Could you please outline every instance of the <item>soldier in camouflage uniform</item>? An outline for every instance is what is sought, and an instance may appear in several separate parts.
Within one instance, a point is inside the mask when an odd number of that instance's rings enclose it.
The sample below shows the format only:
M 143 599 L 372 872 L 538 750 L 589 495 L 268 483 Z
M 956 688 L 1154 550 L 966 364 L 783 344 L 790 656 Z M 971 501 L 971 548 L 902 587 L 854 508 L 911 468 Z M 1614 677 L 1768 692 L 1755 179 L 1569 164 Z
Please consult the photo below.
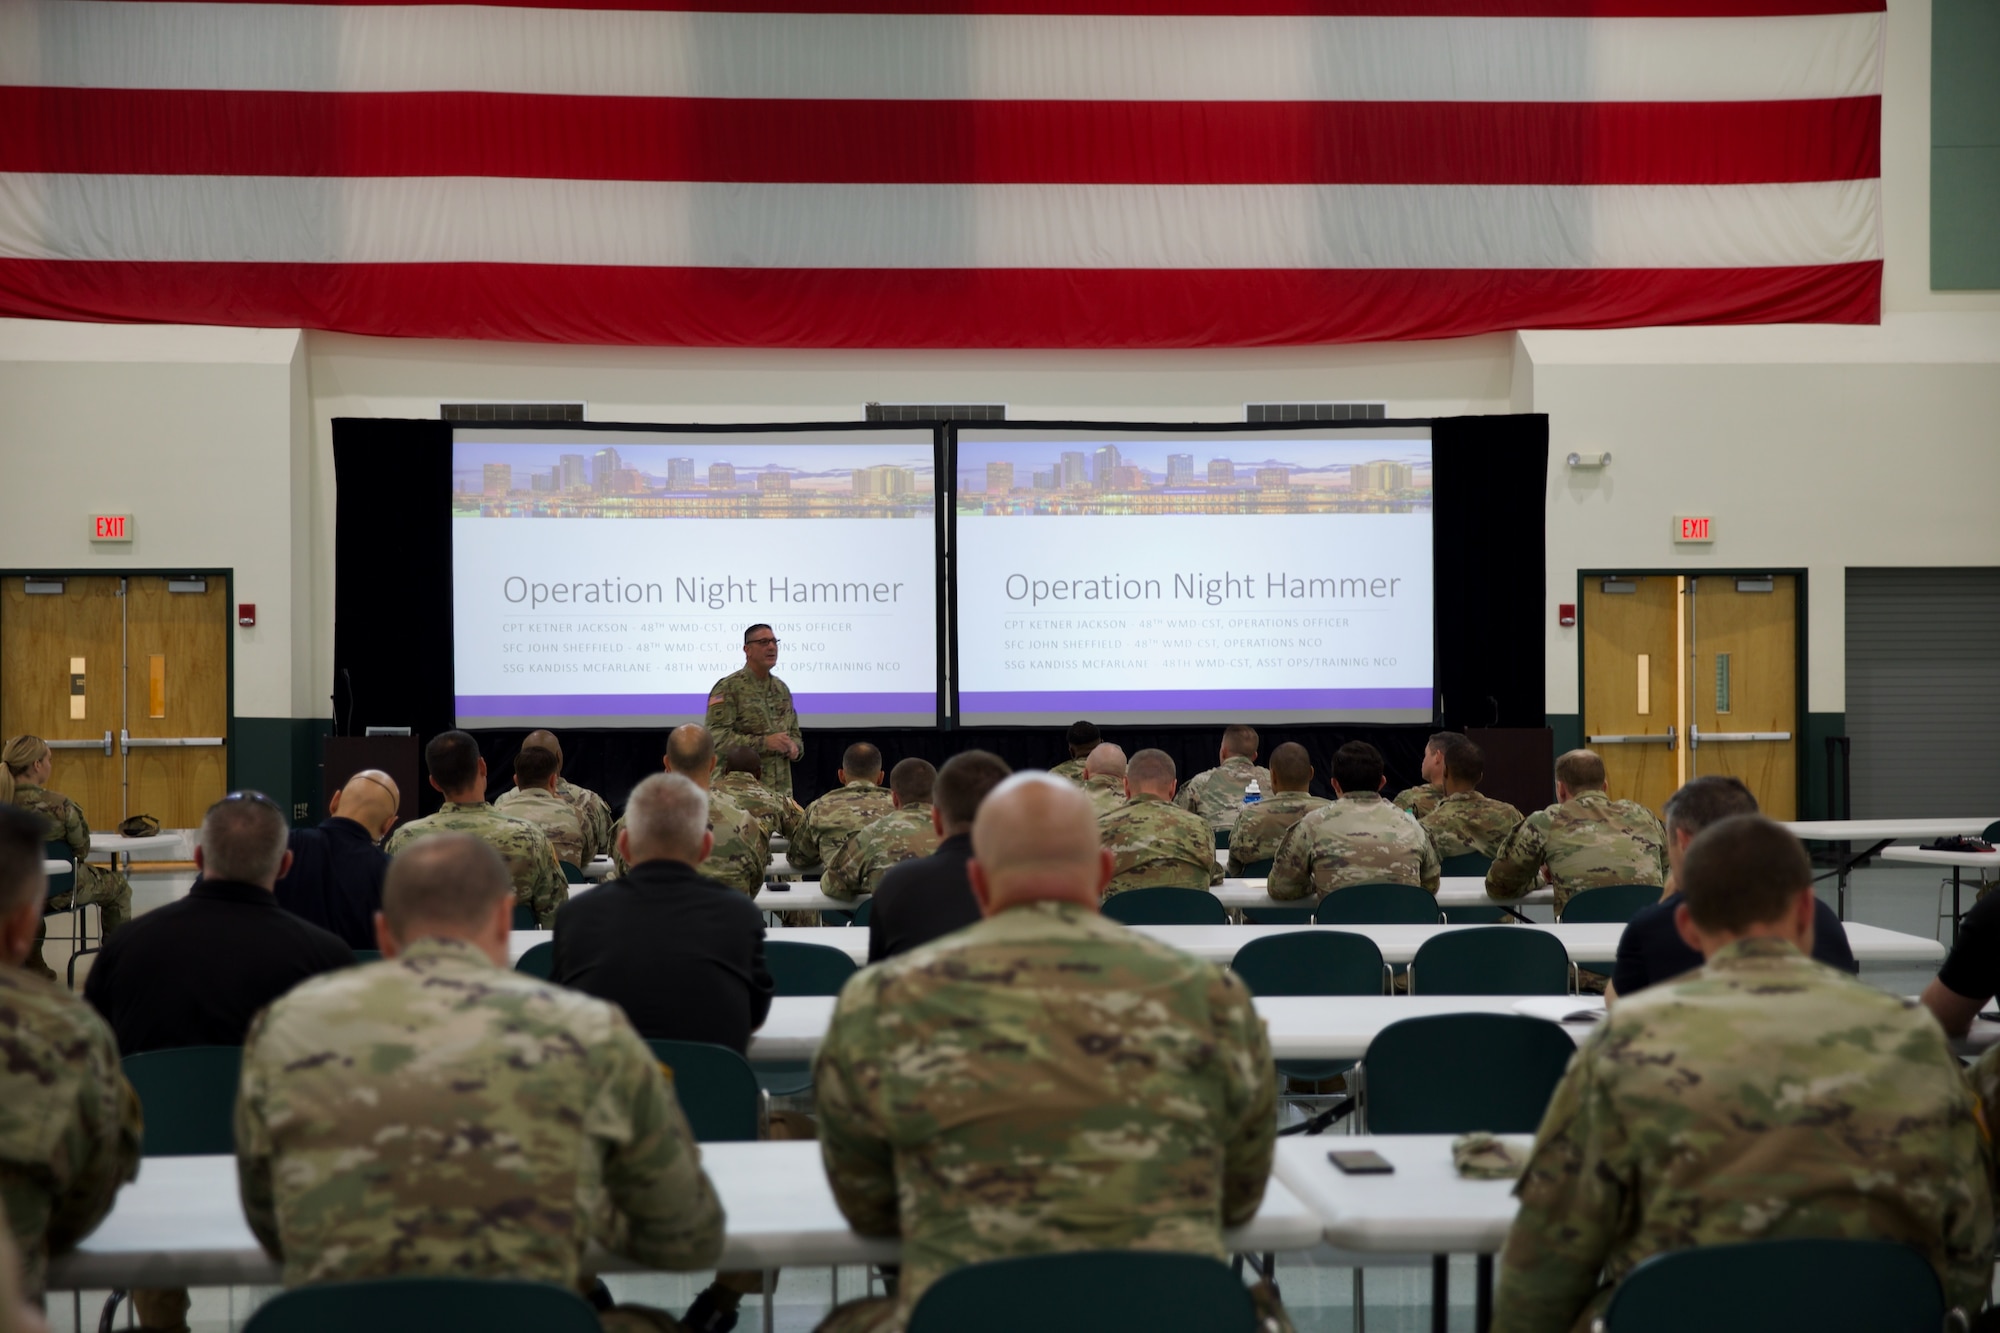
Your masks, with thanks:
M 1070 758 L 1051 769 L 1054 774 L 1079 785 L 1084 785 L 1086 777 L 1086 764 L 1089 756 L 1100 745 L 1101 737 L 1098 728 L 1091 722 L 1080 720 L 1070 727 L 1066 736 L 1066 742 Z
M 523 746 L 549 750 L 555 755 L 557 766 L 555 793 L 576 812 L 584 838 L 585 868 L 594 858 L 610 855 L 613 820 L 609 805 L 595 792 L 570 782 L 562 776 L 564 757 L 559 741 L 552 731 L 536 730 L 524 738 Z
M 1268 1039 L 1245 986 L 1233 975 L 1099 917 L 1094 907 L 1111 869 L 1095 838 L 1087 803 L 1073 787 L 1050 774 L 1028 773 L 1003 782 L 978 808 L 969 871 L 986 920 L 861 972 L 844 990 L 814 1068 L 822 1153 L 836 1200 L 856 1232 L 903 1240 L 899 1296 L 848 1303 L 828 1315 L 821 1333 L 896 1333 L 930 1284 L 959 1266 L 1005 1257 L 1098 1249 L 1179 1251 L 1224 1258 L 1222 1229 L 1247 1222 L 1261 1202 L 1273 1154 L 1276 1087 Z M 1273 1328 L 1285 1325 L 1268 1287 L 1257 1298 Z
M 37 814 L 0 806 L 0 1204 L 22 1256 L 24 1295 L 38 1301 L 45 1286 L 48 1259 L 72 1248 L 104 1219 L 120 1186 L 136 1176 L 142 1127 L 139 1100 L 121 1072 L 116 1042 L 105 1021 L 78 996 L 23 969 L 46 894 L 42 818 Z
M 11 738 L 0 752 L 0 803 L 12 803 L 43 817 L 45 841 L 63 841 L 71 850 L 75 868 L 75 889 L 47 900 L 47 911 L 60 911 L 75 905 L 95 903 L 100 907 L 102 934 L 107 938 L 130 918 L 131 888 L 125 877 L 114 869 L 86 862 L 90 851 L 90 829 L 80 808 L 69 798 L 44 786 L 53 770 L 53 753 L 46 743 L 38 737 L 23 735 Z M 43 957 L 47 922 L 38 919 L 35 940 L 25 966 L 44 979 L 56 976 Z
M 752 816 L 757 822 L 767 844 L 775 837 L 794 838 L 804 815 L 803 808 L 790 796 L 777 793 L 764 786 L 760 779 L 761 763 L 754 750 L 739 744 L 721 753 L 721 775 L 713 785 L 712 790 Z
M 1453 744 L 1466 741 L 1462 734 L 1453 732 L 1439 732 L 1428 739 L 1420 767 L 1423 784 L 1402 790 L 1395 795 L 1391 803 L 1421 820 L 1439 805 L 1447 793 L 1444 784 L 1445 754 Z
M 1508 835 L 1522 822 L 1522 814 L 1510 804 L 1487 797 L 1476 790 L 1483 775 L 1483 750 L 1468 740 L 1449 741 L 1445 756 L 1444 799 L 1419 819 L 1441 859 L 1473 853 L 1490 859 L 1495 858 Z
M 1611 799 L 1605 791 L 1605 770 L 1601 758 L 1589 750 L 1574 750 L 1560 757 L 1556 766 L 1558 804 L 1528 815 L 1504 841 L 1486 878 L 1488 896 L 1501 902 L 1520 897 L 1534 889 L 1538 875 L 1552 883 L 1558 916 L 1574 894 L 1593 888 L 1621 884 L 1664 885 L 1668 868 L 1667 837 L 1658 817 L 1636 802 Z
M 895 809 L 864 827 L 830 860 L 821 880 L 822 891 L 831 897 L 851 902 L 862 894 L 872 894 L 887 871 L 903 861 L 930 855 L 942 841 L 931 798 L 937 770 L 927 761 L 914 757 L 901 760 L 890 773 L 889 789 Z
M 334 973 L 299 986 L 260 1015 L 246 1041 L 235 1125 L 240 1190 L 246 1217 L 264 1249 L 283 1262 L 286 1285 L 410 1276 L 502 1277 L 580 1286 L 585 1246 L 592 1241 L 649 1267 L 692 1271 L 712 1266 L 722 1249 L 724 1217 L 668 1078 L 617 1007 L 507 968 L 508 873 L 489 849 L 470 837 L 438 837 L 393 862 L 384 889 L 387 961 Z M 606 1328 L 679 1328 L 661 1313 L 624 1308 L 605 1316 Z
M 587 837 L 575 808 L 555 793 L 557 761 L 552 751 L 524 746 L 516 755 L 514 771 L 516 785 L 493 804 L 495 809 L 510 817 L 524 820 L 541 829 L 556 851 L 559 860 L 581 870 L 589 863 Z
M 553 846 L 537 826 L 500 813 L 485 800 L 488 770 L 473 738 L 463 731 L 449 731 L 431 739 L 425 750 L 430 785 L 446 797 L 440 812 L 405 824 L 393 833 L 384 848 L 391 858 L 423 839 L 447 832 L 470 833 L 491 845 L 509 865 L 517 902 L 530 908 L 542 929 L 552 929 L 555 912 L 568 899 L 568 887 Z
M 811 870 L 831 863 L 852 836 L 894 808 L 890 795 L 880 784 L 883 760 L 877 746 L 859 741 L 846 749 L 837 777 L 842 785 L 818 798 L 807 807 L 797 835 L 792 839 L 788 857 L 794 869 Z
M 1226 727 L 1219 754 L 1219 766 L 1194 776 L 1178 791 L 1176 805 L 1201 817 L 1213 827 L 1232 827 L 1244 810 L 1244 796 L 1254 781 L 1261 796 L 1269 795 L 1272 789 L 1271 771 L 1255 764 L 1259 743 L 1258 733 L 1251 727 L 1239 724 Z
M 1340 799 L 1303 817 L 1285 836 L 1276 853 L 1267 887 L 1272 899 L 1291 900 L 1330 893 L 1353 885 L 1383 883 L 1416 885 L 1435 895 L 1440 885 L 1439 861 L 1428 836 L 1414 818 L 1383 800 L 1379 793 L 1384 777 L 1382 756 L 1366 742 L 1347 742 L 1334 754 L 1332 784 Z
M 697 873 L 753 898 L 763 885 L 770 858 L 768 839 L 756 820 L 749 813 L 710 789 L 717 759 L 712 736 L 699 724 L 685 724 L 670 733 L 662 765 L 667 771 L 684 775 L 709 794 L 708 817 L 713 843 L 709 856 L 696 867 Z M 616 833 L 626 827 L 622 816 L 614 828 L 613 855 L 615 872 L 622 877 L 629 867 L 617 847 Z
M 1973 1312 L 1985 1304 L 1992 1279 L 1994 1230 L 1990 1153 L 1975 1101 L 1939 1028 L 1926 1011 L 1803 956 L 1814 918 L 1811 863 L 1794 837 L 1761 817 L 1744 815 L 1717 822 L 1694 840 L 1682 865 L 1683 915 L 1707 966 L 1622 1001 L 1583 1044 L 1550 1104 L 1517 1191 L 1522 1203 L 1503 1252 L 1493 1330 L 1503 1333 L 1587 1328 L 1631 1269 L 1653 1254 L 1693 1247 L 1780 1238 L 1864 1238 L 1909 1244 L 1930 1259 L 1951 1303 Z
M 1137 752 L 1128 763 L 1125 785 L 1127 800 L 1098 819 L 1101 842 L 1114 856 L 1114 872 L 1104 891 L 1106 897 L 1137 888 L 1169 887 L 1205 890 L 1221 882 L 1224 873 L 1214 854 L 1214 833 L 1205 820 L 1174 805 L 1174 760 L 1163 751 L 1150 749 Z
M 1325 798 L 1312 795 L 1308 791 L 1313 772 L 1306 749 L 1297 743 L 1287 742 L 1274 749 L 1270 768 L 1271 786 L 1261 801 L 1245 809 L 1232 829 L 1226 875 L 1235 878 L 1250 877 L 1252 864 L 1272 860 L 1288 831 L 1307 815 L 1330 804 Z
M 1081 785 L 1091 802 L 1095 816 L 1101 818 L 1126 803 L 1125 782 L 1127 771 L 1127 758 L 1121 748 L 1108 742 L 1097 746 L 1088 757 Z
M 705 722 L 719 750 L 726 751 L 738 745 L 748 745 L 761 757 L 763 786 L 786 797 L 793 793 L 791 764 L 803 755 L 802 732 L 788 685 L 771 673 L 778 656 L 778 640 L 770 626 L 758 623 L 747 628 L 744 641 L 745 667 L 717 682 L 709 696 Z

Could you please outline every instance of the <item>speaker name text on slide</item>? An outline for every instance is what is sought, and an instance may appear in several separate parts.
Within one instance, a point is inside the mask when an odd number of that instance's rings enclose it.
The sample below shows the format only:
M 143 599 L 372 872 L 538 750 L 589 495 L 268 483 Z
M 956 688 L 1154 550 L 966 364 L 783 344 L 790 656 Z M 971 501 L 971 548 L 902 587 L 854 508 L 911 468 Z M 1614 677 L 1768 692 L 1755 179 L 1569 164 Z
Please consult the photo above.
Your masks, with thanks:
M 769 436 L 677 437 L 664 442 L 537 436 L 530 444 L 484 432 L 454 445 L 453 537 L 456 713 L 460 726 L 665 726 L 702 718 L 714 682 L 744 666 L 743 640 L 749 625 L 767 622 L 780 643 L 776 674 L 787 682 L 806 725 L 925 725 L 935 722 L 938 698 L 933 450 L 929 432 L 774 442 Z
M 961 434 L 955 512 L 959 713 L 965 722 L 1054 724 L 1080 717 L 1113 722 L 1314 721 L 1425 721 L 1433 712 L 1433 587 L 1429 432 L 1191 438 L 1010 436 L 996 432 Z

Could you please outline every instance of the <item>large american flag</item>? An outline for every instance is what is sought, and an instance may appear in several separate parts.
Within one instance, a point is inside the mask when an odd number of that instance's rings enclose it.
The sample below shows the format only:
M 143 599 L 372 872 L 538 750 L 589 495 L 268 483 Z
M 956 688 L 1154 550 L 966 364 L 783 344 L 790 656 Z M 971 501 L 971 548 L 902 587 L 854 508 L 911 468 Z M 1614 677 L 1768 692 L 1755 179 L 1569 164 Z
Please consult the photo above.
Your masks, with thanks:
M 524 3 L 183 3 L 178 0 L 0 0 L 0 315 L 305 327 L 384 335 L 670 345 L 933 347 L 1163 347 L 1431 338 L 1516 328 L 1876 320 L 1882 268 L 1878 171 L 1883 0 L 559 0 Z

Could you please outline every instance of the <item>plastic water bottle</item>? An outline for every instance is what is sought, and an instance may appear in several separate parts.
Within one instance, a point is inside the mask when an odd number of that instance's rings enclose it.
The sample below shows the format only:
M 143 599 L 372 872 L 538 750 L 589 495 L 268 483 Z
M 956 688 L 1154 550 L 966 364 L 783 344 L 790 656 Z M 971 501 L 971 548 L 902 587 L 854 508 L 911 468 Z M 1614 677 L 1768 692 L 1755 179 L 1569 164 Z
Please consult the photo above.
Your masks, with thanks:
M 1246 806 L 1260 802 L 1262 797 L 1259 781 L 1253 777 L 1244 792 L 1242 803 Z

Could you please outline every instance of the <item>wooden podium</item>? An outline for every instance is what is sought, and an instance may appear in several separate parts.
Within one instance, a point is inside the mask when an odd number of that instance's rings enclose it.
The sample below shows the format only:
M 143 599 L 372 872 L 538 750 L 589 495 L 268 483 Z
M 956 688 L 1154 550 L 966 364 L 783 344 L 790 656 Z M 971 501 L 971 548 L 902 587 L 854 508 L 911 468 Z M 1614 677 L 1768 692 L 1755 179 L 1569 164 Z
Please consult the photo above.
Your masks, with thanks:
M 378 769 L 390 775 L 396 782 L 401 799 L 398 815 L 399 824 L 418 818 L 418 784 L 420 780 L 417 738 L 412 736 L 341 737 L 331 736 L 325 740 L 321 766 L 322 776 L 322 795 L 317 814 L 324 819 L 332 796 L 356 773 L 368 769 Z
M 1485 774 L 1479 789 L 1485 796 L 1512 804 L 1525 815 L 1555 803 L 1553 768 L 1553 732 L 1546 727 L 1470 729 L 1464 734 L 1485 753 Z

